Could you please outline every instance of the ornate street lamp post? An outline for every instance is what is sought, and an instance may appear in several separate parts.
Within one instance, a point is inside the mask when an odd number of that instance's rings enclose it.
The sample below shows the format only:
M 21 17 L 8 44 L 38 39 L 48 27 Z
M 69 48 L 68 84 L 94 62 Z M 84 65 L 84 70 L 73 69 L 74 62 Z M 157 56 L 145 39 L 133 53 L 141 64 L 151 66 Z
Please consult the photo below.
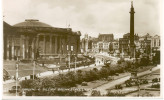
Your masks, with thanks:
M 33 63 L 33 67 L 34 65 L 33 70 L 33 81 L 35 78 L 35 64 L 36 66 L 35 61 L 34 59 Z
M 76 62 L 77 58 L 75 54 L 75 74 L 76 72 Z
M 18 70 L 19 66 L 18 58 L 17 56 L 16 68 L 16 78 L 15 76 L 16 80 L 16 96 L 18 96 L 18 92 L 17 94 L 18 90 L 18 76 L 19 78 L 18 74 Z

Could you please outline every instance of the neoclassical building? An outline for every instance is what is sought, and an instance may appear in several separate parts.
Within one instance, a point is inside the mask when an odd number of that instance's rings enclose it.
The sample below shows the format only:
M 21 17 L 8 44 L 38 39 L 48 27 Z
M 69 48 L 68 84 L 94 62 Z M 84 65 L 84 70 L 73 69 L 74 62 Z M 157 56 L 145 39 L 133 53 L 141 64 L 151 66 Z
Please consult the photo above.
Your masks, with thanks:
M 4 60 L 16 60 L 19 56 L 19 59 L 34 59 L 36 56 L 36 52 L 40 51 L 39 52 L 40 56 L 45 57 L 50 57 L 61 55 L 66 55 L 69 53 L 76 54 L 80 53 L 80 38 L 81 34 L 80 31 L 76 32 L 73 32 L 71 28 L 59 28 L 53 27 L 47 24 L 40 22 L 39 20 L 29 19 L 30 20 L 26 20 L 23 22 L 19 23 L 12 26 L 8 24 L 5 22 L 3 22 L 4 26 L 3 39 L 4 37 Z

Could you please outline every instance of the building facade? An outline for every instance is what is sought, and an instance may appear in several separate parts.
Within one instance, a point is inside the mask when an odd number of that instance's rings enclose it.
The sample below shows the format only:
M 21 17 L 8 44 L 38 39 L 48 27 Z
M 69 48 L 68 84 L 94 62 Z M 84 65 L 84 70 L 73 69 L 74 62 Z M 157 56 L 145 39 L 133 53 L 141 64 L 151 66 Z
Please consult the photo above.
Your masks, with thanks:
M 129 56 L 131 51 L 130 50 L 130 33 L 126 33 L 128 34 L 125 34 L 124 33 L 123 38 L 119 38 L 119 51 L 122 53 L 124 53 L 124 55 Z M 135 48 L 136 50 L 136 43 L 138 48 L 138 45 L 139 38 L 138 34 L 135 34 L 134 36 L 134 40 Z
M 98 37 L 97 39 L 94 39 L 92 43 L 92 52 L 97 53 L 113 53 L 117 50 L 119 49 L 119 44 L 117 40 L 115 40 L 111 42 L 103 41 L 99 41 Z
M 114 35 L 112 34 L 99 34 L 98 39 L 100 41 L 110 42 L 114 41 Z
M 87 35 L 89 34 L 85 34 L 84 38 L 82 38 L 81 43 L 81 48 L 83 52 L 83 53 L 87 53 L 92 51 L 92 37 L 90 36 Z
M 152 51 L 155 51 L 160 49 L 160 36 L 156 35 L 152 37 L 151 42 Z
M 74 54 L 76 54 L 80 53 L 80 38 L 81 34 L 80 31 L 76 32 L 73 32 L 71 28 L 56 28 L 44 23 L 40 22 L 38 21 L 40 20 L 28 19 L 30 20 L 26 20 L 23 22 L 19 23 L 12 26 L 4 22 L 4 59 L 7 60 L 13 60 L 17 58 L 22 59 L 35 59 L 37 55 L 36 54 L 38 51 L 40 56 L 44 56 L 45 57 L 63 55 L 68 54 L 68 52 L 70 52 Z
M 152 36 L 150 36 L 147 32 L 147 34 L 141 37 L 140 36 L 139 42 L 140 40 L 140 50 L 141 54 L 145 54 L 150 55 L 152 51 L 151 50 L 151 43 L 152 45 L 151 41 L 152 43 L 151 39 L 152 41 Z

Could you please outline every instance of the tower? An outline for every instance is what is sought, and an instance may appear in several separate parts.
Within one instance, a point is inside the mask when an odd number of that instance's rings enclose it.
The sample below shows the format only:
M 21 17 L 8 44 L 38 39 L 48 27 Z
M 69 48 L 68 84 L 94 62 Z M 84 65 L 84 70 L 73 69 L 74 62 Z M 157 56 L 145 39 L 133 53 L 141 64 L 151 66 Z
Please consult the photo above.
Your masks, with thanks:
M 133 0 L 131 3 L 131 8 L 129 14 L 130 12 L 130 55 L 131 57 L 135 57 L 135 50 L 134 37 L 134 12 L 135 14 L 133 6 Z

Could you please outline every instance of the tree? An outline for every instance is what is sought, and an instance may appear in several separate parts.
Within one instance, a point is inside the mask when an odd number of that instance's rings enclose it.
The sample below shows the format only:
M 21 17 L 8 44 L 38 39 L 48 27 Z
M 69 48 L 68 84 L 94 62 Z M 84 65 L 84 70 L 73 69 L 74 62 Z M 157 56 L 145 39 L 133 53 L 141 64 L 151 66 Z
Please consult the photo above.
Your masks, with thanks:
M 78 84 L 82 83 L 83 82 L 83 78 L 82 71 L 80 70 L 78 70 L 76 74 L 76 75 L 75 79 Z
M 103 78 L 107 78 L 109 74 L 107 68 L 102 67 L 100 71 L 99 72 L 100 76 Z
M 111 42 L 109 46 L 109 48 L 110 54 L 113 50 L 113 43 Z
M 153 63 L 156 64 L 160 64 L 160 51 L 156 51 L 155 54 L 155 56 L 153 56 Z
M 46 78 L 42 80 L 42 87 L 47 89 L 48 88 L 54 88 L 55 86 L 55 81 L 50 78 Z
M 150 61 L 149 62 L 149 57 L 143 57 L 142 59 L 141 57 L 140 66 L 147 66 L 148 65 Z
M 21 83 L 20 84 L 22 88 L 34 88 L 32 86 L 33 80 L 31 79 L 29 80 L 25 80 L 21 81 Z
M 94 69 L 96 70 L 90 70 L 90 77 L 91 81 L 96 80 L 98 80 L 99 79 L 98 70 Z

